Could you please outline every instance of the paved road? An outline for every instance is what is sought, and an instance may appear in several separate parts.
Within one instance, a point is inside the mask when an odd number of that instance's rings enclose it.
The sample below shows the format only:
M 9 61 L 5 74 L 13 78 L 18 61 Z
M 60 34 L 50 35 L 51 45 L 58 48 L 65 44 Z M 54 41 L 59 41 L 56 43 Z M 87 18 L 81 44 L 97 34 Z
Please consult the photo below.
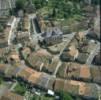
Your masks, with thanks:
M 59 61 L 56 68 L 54 73 L 53 76 L 56 76 L 58 70 L 62 63 L 63 62 Z

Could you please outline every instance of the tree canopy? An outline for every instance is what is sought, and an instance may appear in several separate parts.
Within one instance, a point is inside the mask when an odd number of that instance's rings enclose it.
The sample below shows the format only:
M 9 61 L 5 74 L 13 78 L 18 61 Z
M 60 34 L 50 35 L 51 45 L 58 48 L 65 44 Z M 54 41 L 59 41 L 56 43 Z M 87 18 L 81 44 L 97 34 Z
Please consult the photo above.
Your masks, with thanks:
M 17 10 L 24 9 L 25 4 L 27 0 L 17 0 L 16 3 L 16 8 Z

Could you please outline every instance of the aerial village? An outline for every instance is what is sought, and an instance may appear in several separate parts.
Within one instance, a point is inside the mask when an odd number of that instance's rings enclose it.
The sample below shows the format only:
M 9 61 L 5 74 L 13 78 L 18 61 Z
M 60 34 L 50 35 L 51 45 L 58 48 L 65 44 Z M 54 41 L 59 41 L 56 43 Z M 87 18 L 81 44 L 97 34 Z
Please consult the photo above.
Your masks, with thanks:
M 90 0 L 84 0 L 84 2 L 87 6 L 83 8 L 84 13 L 86 17 L 80 21 L 76 23 L 72 22 L 72 25 L 62 19 L 56 19 L 52 20 L 51 18 L 47 17 L 47 13 L 51 13 L 51 11 L 47 12 L 42 10 L 44 9 L 36 10 L 35 6 L 30 0 L 26 3 L 24 11 L 21 9 L 16 12 L 16 15 L 12 9 L 16 8 L 16 0 L 0 0 L 0 100 L 101 100 L 101 63 L 100 59 L 101 59 L 100 53 L 101 53 L 100 47 L 101 43 L 100 38 L 100 10 L 99 6 L 96 6 L 96 9 L 87 2 L 86 1 Z M 67 93 L 72 99 L 65 99 L 61 98 L 61 93 Z M 15 14 L 9 14 L 13 12 Z

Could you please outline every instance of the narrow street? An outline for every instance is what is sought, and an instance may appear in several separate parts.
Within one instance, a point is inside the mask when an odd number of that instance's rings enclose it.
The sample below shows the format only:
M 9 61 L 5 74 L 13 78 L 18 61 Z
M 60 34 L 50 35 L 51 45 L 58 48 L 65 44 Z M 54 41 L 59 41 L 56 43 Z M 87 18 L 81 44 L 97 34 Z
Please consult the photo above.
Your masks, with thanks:
M 96 54 L 99 52 L 100 48 L 100 44 L 99 41 L 94 49 L 93 49 L 88 58 L 86 64 L 90 65 L 92 62 Z
M 54 73 L 53 76 L 56 76 L 57 73 L 60 66 L 61 66 L 62 62 L 60 61 L 59 61 L 56 68 Z

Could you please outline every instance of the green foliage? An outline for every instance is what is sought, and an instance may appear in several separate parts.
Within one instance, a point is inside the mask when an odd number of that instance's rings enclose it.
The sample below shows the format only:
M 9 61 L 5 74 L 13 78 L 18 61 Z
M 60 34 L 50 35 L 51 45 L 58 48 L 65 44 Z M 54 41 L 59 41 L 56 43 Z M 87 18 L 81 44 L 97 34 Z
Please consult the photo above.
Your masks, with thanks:
M 21 9 L 25 9 L 24 8 L 26 1 L 27 0 L 17 0 L 16 3 L 16 8 L 17 10 Z
M 18 83 L 15 88 L 15 90 L 14 88 L 15 92 L 21 95 L 24 95 L 26 91 L 26 87 L 25 86 L 20 84 L 21 83 Z
M 96 5 L 100 5 L 100 0 L 92 0 L 92 4 Z
M 44 12 L 48 11 L 49 14 L 47 15 L 51 14 L 50 17 L 55 18 L 68 18 L 69 16 L 69 18 L 75 15 L 76 14 L 81 14 L 82 13 L 82 9 L 80 8 L 82 8 L 79 2 L 78 1 L 80 0 L 76 0 L 76 3 L 75 1 L 67 0 L 58 0 L 60 1 L 56 0 L 48 0 L 46 3 L 46 0 L 33 0 L 33 2 L 38 10 L 39 9 L 41 8 L 41 9 L 45 7 L 45 8 L 49 8 L 44 10 L 46 11 Z M 52 11 L 52 14 L 49 12 Z
M 61 99 L 62 100 L 73 100 L 73 98 L 66 92 L 61 91 L 59 94 Z
M 0 23 L 0 32 L 3 32 L 4 28 Z
M 35 4 L 36 9 L 42 8 L 42 7 L 46 5 L 46 0 L 32 0 L 32 3 Z

